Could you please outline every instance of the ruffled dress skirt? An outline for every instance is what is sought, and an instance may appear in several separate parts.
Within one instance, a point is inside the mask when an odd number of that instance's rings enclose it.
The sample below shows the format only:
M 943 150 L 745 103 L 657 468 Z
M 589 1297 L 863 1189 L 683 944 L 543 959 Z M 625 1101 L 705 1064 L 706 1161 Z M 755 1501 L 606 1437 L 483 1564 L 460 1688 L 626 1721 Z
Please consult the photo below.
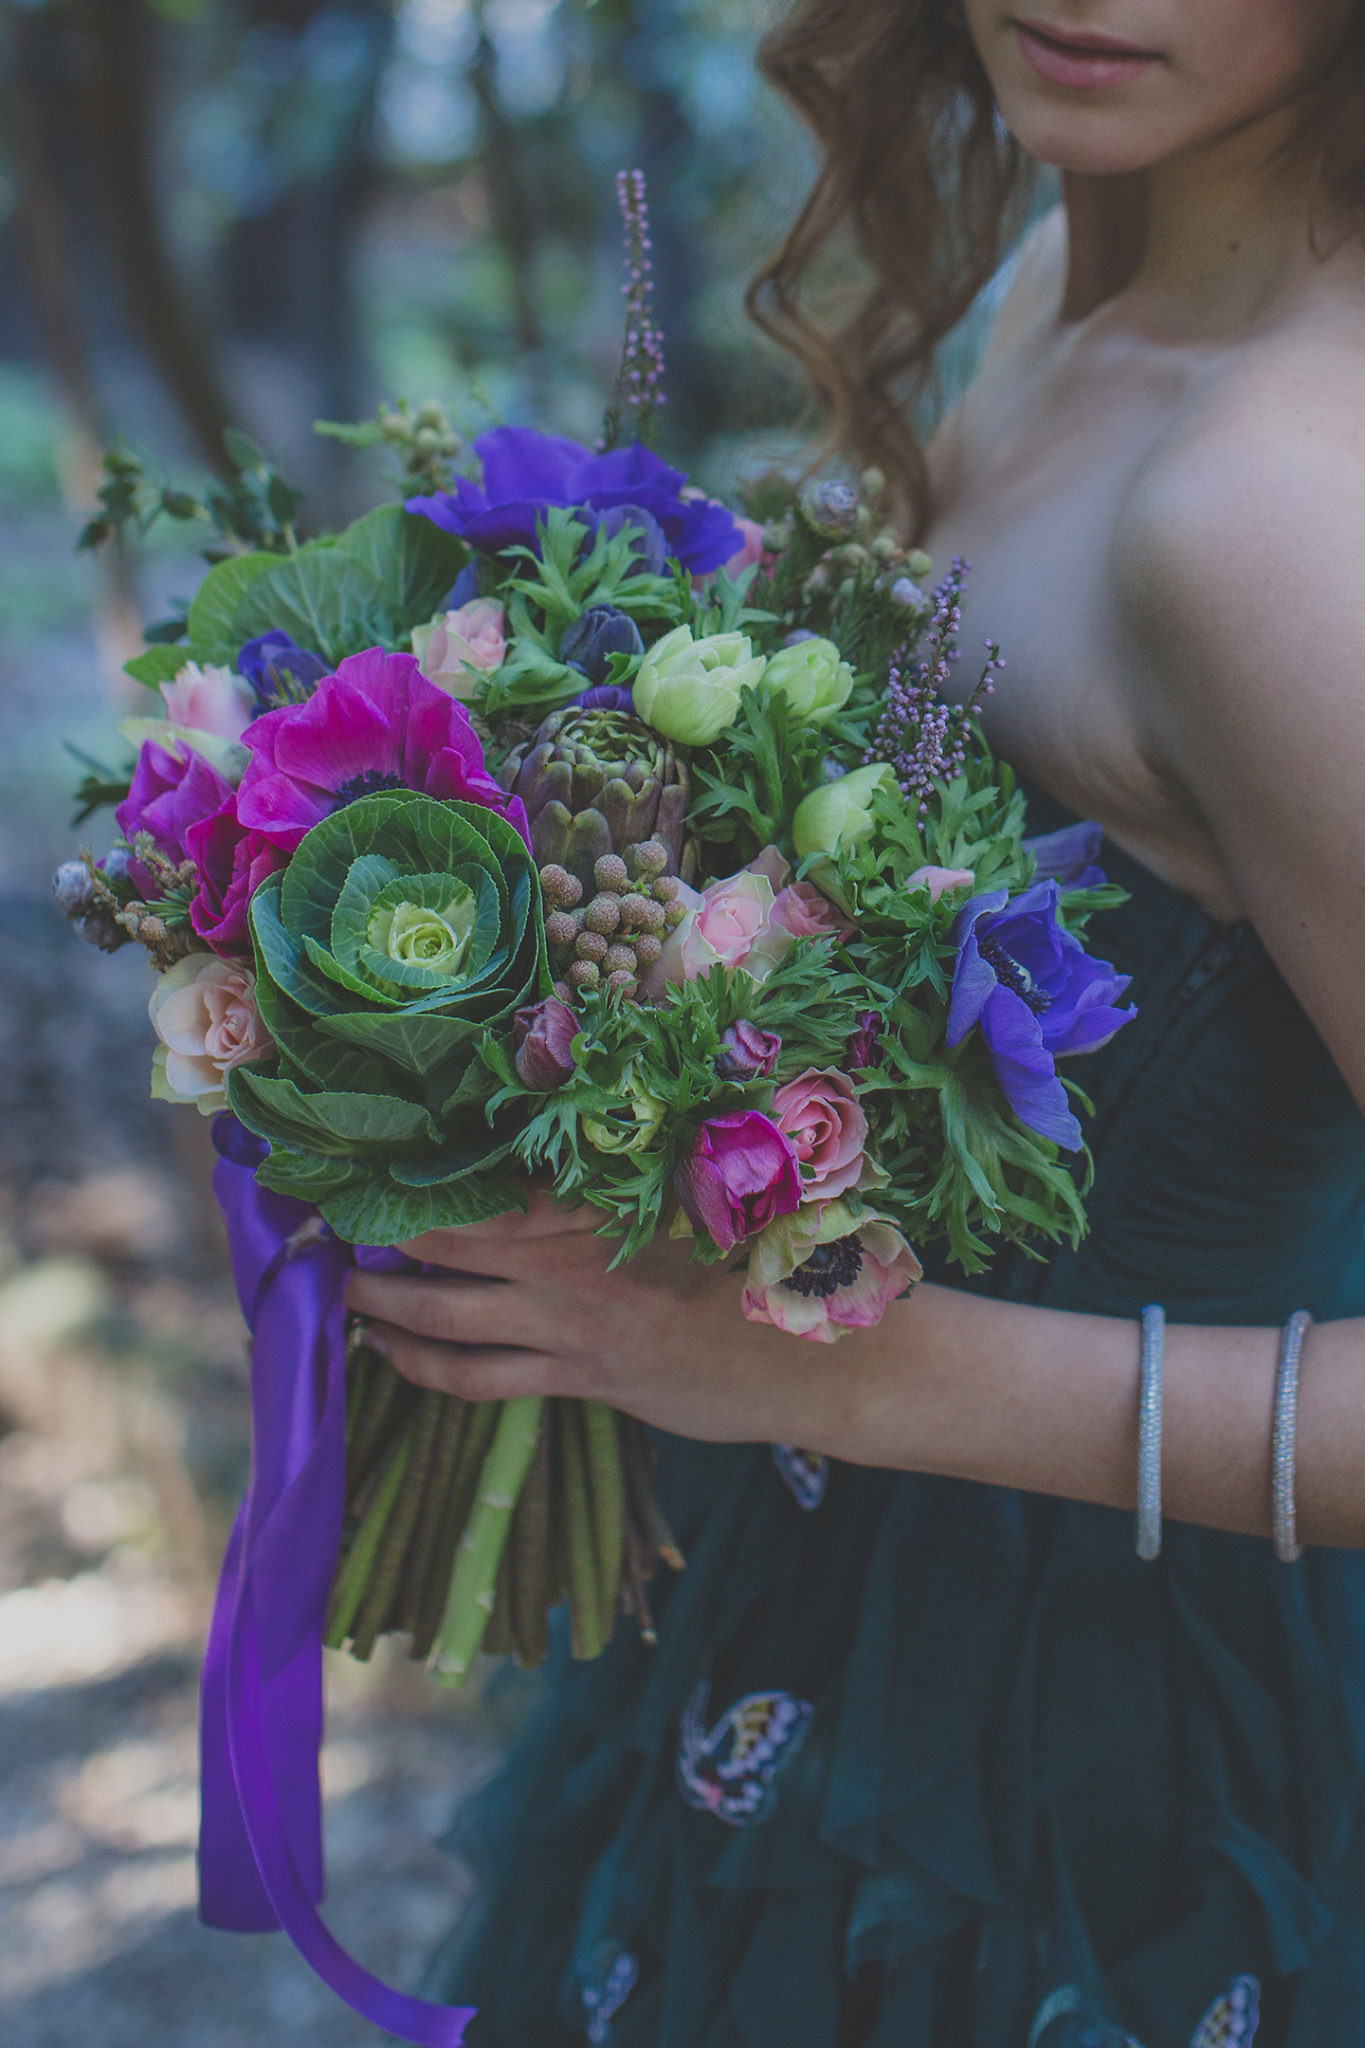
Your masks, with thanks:
M 463 1814 L 454 1842 L 480 1880 L 473 1906 L 431 1966 L 428 1991 L 480 2007 L 468 2048 L 1117 2048 L 1365 2048 L 1365 1555 L 1318 1550 L 1285 1567 L 1265 1542 L 1169 1524 L 1158 1563 L 1137 1561 L 1129 1515 L 991 1488 L 804 1459 L 763 1446 L 717 1447 L 660 1438 L 662 1490 L 689 1562 L 661 1599 L 657 1646 L 644 1646 L 627 1626 L 595 1665 L 552 1658 L 539 1707 L 507 1767 Z M 1365 1313 L 1365 1123 L 1312 1028 L 1249 928 L 1220 926 L 1114 849 L 1104 862 L 1132 897 L 1094 927 L 1092 944 L 1133 976 L 1140 1017 L 1079 1074 L 1096 1103 L 1091 1231 L 1081 1248 L 1044 1261 L 1006 1255 L 977 1288 L 1003 1298 L 1134 1318 L 1153 1299 L 1176 1321 L 1276 1325 L 1299 1307 L 1322 1319 Z M 1055 805 L 1035 799 L 1036 830 L 1067 822 Z

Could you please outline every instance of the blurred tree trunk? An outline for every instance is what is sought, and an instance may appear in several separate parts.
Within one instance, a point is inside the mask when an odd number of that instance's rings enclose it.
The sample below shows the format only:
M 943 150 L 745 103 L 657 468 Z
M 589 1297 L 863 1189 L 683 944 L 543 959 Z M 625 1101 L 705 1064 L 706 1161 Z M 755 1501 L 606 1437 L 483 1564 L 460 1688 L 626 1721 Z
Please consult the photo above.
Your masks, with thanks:
M 227 466 L 222 436 L 233 415 L 217 370 L 209 336 L 195 315 L 168 246 L 157 198 L 153 157 L 159 36 L 141 0 L 79 0 L 72 17 L 78 41 L 80 73 L 78 87 L 93 164 L 129 316 L 206 459 L 220 471 Z
M 482 152 L 492 228 L 506 255 L 511 283 L 516 344 L 519 353 L 531 355 L 543 348 L 544 332 L 537 305 L 534 275 L 538 240 L 537 219 L 517 132 L 504 106 L 498 84 L 496 51 L 485 25 L 483 0 L 477 0 L 474 10 L 480 36 L 468 76 L 482 115 Z

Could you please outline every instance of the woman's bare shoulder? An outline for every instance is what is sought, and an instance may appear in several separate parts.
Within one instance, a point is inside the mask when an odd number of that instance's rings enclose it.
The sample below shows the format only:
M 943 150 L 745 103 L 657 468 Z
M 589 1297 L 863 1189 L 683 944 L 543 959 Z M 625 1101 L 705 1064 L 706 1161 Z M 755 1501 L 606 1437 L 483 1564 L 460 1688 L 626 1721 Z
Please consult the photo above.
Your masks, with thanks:
M 1365 605 L 1360 565 L 1365 548 L 1365 384 L 1358 369 L 1365 343 L 1365 282 L 1358 296 L 1326 301 L 1193 378 L 1188 393 L 1135 473 L 1114 532 L 1113 572 L 1121 603 L 1137 620 L 1178 626 L 1184 603 L 1207 608 L 1231 603 L 1247 627 L 1251 627 L 1268 593 L 1306 575 L 1317 590 L 1338 588 L 1341 602 L 1354 610 Z M 1236 617 L 1218 622 L 1236 633 Z
M 1046 211 L 1026 232 L 1004 268 L 1007 282 L 995 317 L 985 357 L 986 363 L 1010 348 L 1035 327 L 1056 317 L 1066 279 L 1068 233 L 1065 209 L 1059 204 Z

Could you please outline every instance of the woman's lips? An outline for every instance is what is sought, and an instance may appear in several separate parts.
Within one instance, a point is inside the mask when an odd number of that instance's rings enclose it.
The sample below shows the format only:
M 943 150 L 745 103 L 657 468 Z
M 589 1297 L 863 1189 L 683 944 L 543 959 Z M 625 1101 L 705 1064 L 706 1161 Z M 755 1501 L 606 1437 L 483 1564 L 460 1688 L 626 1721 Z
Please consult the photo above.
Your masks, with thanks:
M 1158 54 L 1108 38 L 1079 36 L 1025 20 L 1016 20 L 1014 24 L 1021 53 L 1036 73 L 1049 82 L 1066 87 L 1093 90 L 1111 87 L 1132 80 L 1162 60 Z

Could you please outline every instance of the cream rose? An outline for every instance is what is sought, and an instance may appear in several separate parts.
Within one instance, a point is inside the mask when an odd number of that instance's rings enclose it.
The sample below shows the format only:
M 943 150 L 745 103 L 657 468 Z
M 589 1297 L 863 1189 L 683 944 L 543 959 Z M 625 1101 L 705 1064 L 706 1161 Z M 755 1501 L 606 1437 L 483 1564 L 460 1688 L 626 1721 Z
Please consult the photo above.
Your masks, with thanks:
M 493 599 L 476 599 L 411 631 L 412 646 L 426 677 L 461 701 L 469 701 L 477 686 L 477 674 L 491 672 L 502 665 L 506 657 L 506 624 L 503 606 Z
M 268 1057 L 275 1046 L 256 1005 L 254 972 L 246 963 L 196 951 L 182 958 L 158 979 L 149 1003 L 150 1020 L 161 1043 L 154 1057 L 152 1093 L 156 1099 L 195 1103 L 203 1114 L 212 1114 L 225 1106 L 225 1077 L 232 1067 Z

